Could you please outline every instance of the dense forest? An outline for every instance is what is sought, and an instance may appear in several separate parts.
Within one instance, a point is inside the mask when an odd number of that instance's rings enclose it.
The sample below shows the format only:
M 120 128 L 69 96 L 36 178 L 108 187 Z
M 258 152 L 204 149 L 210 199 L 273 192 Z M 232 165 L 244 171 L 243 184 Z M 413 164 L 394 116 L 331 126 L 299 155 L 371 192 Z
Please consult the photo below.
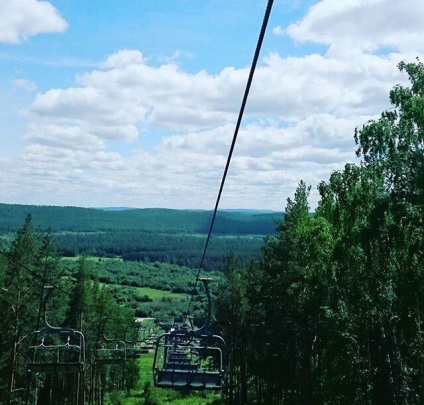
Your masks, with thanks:
M 84 234 L 72 233 L 64 235 L 55 235 L 55 243 L 61 253 L 66 256 L 73 257 L 83 253 L 103 257 L 121 257 L 126 261 L 163 262 L 196 268 L 198 266 L 202 250 L 205 244 L 206 235 L 141 233 L 127 232 L 108 232 L 106 233 L 96 233 Z M 264 237 L 256 235 L 244 236 L 221 236 L 212 237 L 208 250 L 208 254 L 204 262 L 204 270 L 216 270 L 222 267 L 225 260 L 226 252 L 232 251 L 243 258 L 243 263 L 247 264 L 254 258 L 259 256 Z
M 50 233 L 59 252 L 63 256 L 74 257 L 82 254 L 104 257 L 122 257 L 125 261 L 163 262 L 185 266 L 194 267 L 199 266 L 199 261 L 211 220 L 212 212 L 206 211 L 155 209 L 136 209 L 106 210 L 71 207 L 50 207 L 0 204 L 0 233 L 9 233 L 17 230 L 26 214 L 31 213 L 33 225 L 39 229 Z M 244 265 L 259 256 L 264 236 L 274 233 L 277 221 L 283 214 L 244 210 L 220 212 L 216 219 L 213 236 L 204 263 L 205 270 L 216 270 L 223 266 L 227 252 L 231 250 L 242 258 Z
M 269 237 L 264 245 L 262 259 L 246 268 L 232 260 L 228 264 L 218 300 L 217 320 L 223 326 L 229 347 L 228 392 L 230 403 L 297 404 L 424 404 L 424 336 L 423 321 L 424 299 L 424 67 L 420 61 L 411 64 L 401 63 L 398 67 L 409 75 L 411 87 L 397 85 L 390 93 L 391 109 L 382 113 L 380 118 L 369 122 L 354 133 L 361 164 L 349 164 L 319 185 L 320 201 L 314 217 L 309 216 L 308 197 L 310 188 L 301 181 L 293 199 L 287 201 L 285 222 L 280 225 L 278 235 Z
M 129 388 L 133 384 L 137 369 L 134 362 L 125 364 L 127 372 L 107 367 L 95 367 L 94 362 L 96 355 L 105 343 L 102 335 L 124 337 L 127 325 L 134 325 L 134 315 L 132 311 L 117 304 L 112 298 L 108 290 L 95 281 L 91 280 L 89 267 L 84 259 L 79 260 L 74 272 L 65 276 L 59 257 L 49 235 L 35 230 L 28 215 L 23 226 L 17 233 L 10 247 L 3 246 L 0 267 L 1 302 L 2 314 L 0 321 L 1 344 L 0 359 L 0 403 L 50 403 L 79 404 L 84 398 L 107 398 L 113 390 Z M 83 380 L 80 373 L 28 373 L 27 369 L 38 366 L 43 362 L 48 363 L 68 352 L 67 347 L 72 347 L 72 356 L 60 361 L 72 364 L 79 362 L 90 366 L 86 372 L 92 376 Z M 71 330 L 84 330 L 85 342 L 75 341 L 77 334 Z M 51 298 L 47 300 L 48 291 L 52 291 Z M 75 359 L 78 354 L 84 355 L 81 359 Z M 105 316 L 111 319 L 105 324 Z
M 172 234 L 204 234 L 208 232 L 213 211 L 198 210 L 144 209 L 116 209 L 118 210 L 71 207 L 41 206 L 10 204 L 0 204 L 0 233 L 16 232 L 22 225 L 22 218 L 31 213 L 33 225 L 42 230 L 54 233 L 63 232 L 76 232 L 81 233 L 96 232 L 132 232 Z M 283 213 L 251 210 L 226 210 L 218 212 L 214 226 L 214 233 L 220 235 L 268 235 L 275 231 L 275 220 L 280 218 Z
M 49 232 L 42 232 L 29 215 L 13 235 L 8 234 L 1 246 L 0 266 L 1 334 L 0 357 L 0 390 L 2 403 L 89 404 L 160 404 L 179 400 L 173 403 L 333 405 L 342 404 L 424 404 L 424 331 L 422 321 L 424 286 L 424 64 L 400 62 L 399 69 L 409 75 L 410 87 L 396 85 L 390 93 L 391 108 L 354 132 L 359 164 L 349 164 L 319 184 L 320 201 L 313 216 L 308 203 L 310 187 L 301 180 L 292 198 L 288 198 L 284 217 L 277 224 L 277 232 L 270 232 L 263 242 L 260 254 L 247 265 L 237 254 L 225 252 L 226 260 L 221 273 L 212 273 L 217 280 L 213 291 L 214 311 L 211 330 L 222 334 L 227 344 L 225 391 L 213 397 L 180 393 L 164 395 L 147 380 L 135 396 L 131 388 L 137 386 L 142 360 L 126 361 L 121 367 L 99 366 L 99 351 L 104 354 L 108 342 L 127 338 L 128 328 L 134 329 L 134 317 L 137 312 L 158 317 L 174 316 L 185 307 L 187 297 L 194 284 L 196 269 L 156 262 L 127 262 L 121 258 L 61 259 Z M 75 336 L 69 330 L 83 330 L 87 341 L 84 375 L 27 373 L 38 359 L 33 331 L 48 327 L 48 322 L 70 339 Z M 205 312 L 204 297 L 197 290 L 194 295 L 193 314 L 200 325 Z M 162 298 L 155 300 L 149 290 L 160 291 Z M 144 379 L 151 371 L 143 369 Z M 131 301 L 152 306 L 139 306 Z M 143 358 L 152 359 L 150 352 Z
M 121 259 L 85 258 L 68 259 L 60 257 L 49 233 L 42 232 L 33 225 L 31 215 L 27 215 L 22 228 L 17 231 L 10 242 L 0 246 L 0 299 L 2 311 L 0 322 L 0 404 L 117 404 L 127 397 L 138 398 L 138 402 L 160 404 L 162 400 L 152 401 L 155 394 L 150 386 L 151 369 L 144 370 L 142 387 L 139 382 L 140 352 L 151 361 L 151 352 L 154 337 L 163 332 L 151 321 L 140 323 L 135 317 L 153 317 L 160 321 L 171 322 L 186 310 L 190 294 L 192 298 L 191 312 L 195 320 L 194 325 L 202 324 L 206 315 L 206 300 L 203 292 L 195 288 L 196 270 L 165 263 L 147 263 L 125 262 Z M 208 274 L 219 280 L 221 274 L 212 272 Z M 169 395 L 177 400 L 188 395 Z M 217 283 L 211 293 L 216 297 Z

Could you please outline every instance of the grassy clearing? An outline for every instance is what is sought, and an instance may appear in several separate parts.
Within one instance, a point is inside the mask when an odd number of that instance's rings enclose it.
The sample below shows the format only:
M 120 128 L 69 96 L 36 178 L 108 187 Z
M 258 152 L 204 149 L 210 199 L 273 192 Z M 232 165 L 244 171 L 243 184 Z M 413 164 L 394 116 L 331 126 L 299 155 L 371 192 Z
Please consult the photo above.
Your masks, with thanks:
M 63 262 L 69 261 L 74 262 L 79 260 L 83 257 L 86 261 L 93 262 L 103 261 L 106 262 L 123 262 L 123 259 L 119 257 L 113 258 L 109 258 L 93 256 L 75 256 L 73 257 L 63 257 L 62 260 Z
M 179 300 L 183 301 L 187 299 L 189 295 L 182 293 L 174 293 L 170 291 L 159 290 L 157 289 L 145 287 L 142 287 L 137 289 L 141 297 L 142 296 L 146 295 L 147 296 L 154 301 L 160 301 L 164 299 Z
M 170 390 L 158 389 L 153 386 L 152 366 L 154 353 L 144 354 L 138 361 L 139 369 L 139 378 L 136 389 L 131 392 L 131 396 L 121 401 L 122 405 L 159 405 L 163 404 L 180 405 L 221 405 L 225 404 L 221 393 L 189 392 L 181 392 Z

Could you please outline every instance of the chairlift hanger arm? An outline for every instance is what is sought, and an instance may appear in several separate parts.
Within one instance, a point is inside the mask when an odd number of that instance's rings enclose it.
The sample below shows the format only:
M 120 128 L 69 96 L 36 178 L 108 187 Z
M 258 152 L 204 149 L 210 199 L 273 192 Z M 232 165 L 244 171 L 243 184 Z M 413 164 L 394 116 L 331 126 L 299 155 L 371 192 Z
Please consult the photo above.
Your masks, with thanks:
M 212 301 L 210 291 L 208 284 L 208 282 L 212 280 L 213 279 L 208 278 L 204 278 L 198 277 L 198 280 L 202 282 L 204 286 L 207 297 L 208 302 L 207 311 L 207 316 L 204 325 L 195 332 L 202 332 L 208 330 L 210 323 L 212 315 Z

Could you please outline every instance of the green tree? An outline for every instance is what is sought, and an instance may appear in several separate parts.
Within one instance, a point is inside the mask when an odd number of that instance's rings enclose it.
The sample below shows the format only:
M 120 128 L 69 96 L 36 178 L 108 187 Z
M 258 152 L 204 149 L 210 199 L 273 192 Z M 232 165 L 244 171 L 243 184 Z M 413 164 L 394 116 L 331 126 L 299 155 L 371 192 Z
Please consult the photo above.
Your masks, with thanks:
M 88 290 L 90 289 L 89 268 L 88 264 L 84 257 L 81 257 L 78 262 L 78 266 L 76 274 L 74 276 L 74 283 L 71 292 L 71 298 L 69 307 L 68 312 L 68 318 L 69 326 L 76 329 L 81 330 L 83 329 L 83 317 L 84 305 L 88 303 Z
M 236 256 L 230 254 L 227 258 L 226 264 L 224 268 L 224 279 L 221 283 L 216 301 L 216 318 L 226 338 L 227 348 L 227 358 L 228 362 L 227 371 L 228 376 L 227 381 L 227 391 L 229 400 L 234 404 L 243 404 L 247 403 L 247 350 L 247 338 L 249 333 L 246 322 L 247 313 L 246 282 L 246 271 L 240 264 Z
M 21 267 L 20 262 L 31 269 L 36 263 L 37 243 L 38 239 L 32 225 L 31 215 L 27 215 L 24 225 L 17 233 L 8 253 L 9 259 L 5 270 L 4 281 L 4 288 L 7 290 L 3 296 L 5 310 L 2 317 L 2 329 L 4 337 L 3 341 L 5 348 L 3 360 L 3 372 L 8 382 L 8 387 L 7 391 L 9 395 L 19 388 L 25 375 L 23 371 L 22 356 L 18 356 L 25 350 L 24 340 L 28 333 L 32 331 L 35 326 L 36 309 L 38 305 L 38 284 L 30 273 Z
M 423 344 L 421 323 L 423 284 L 424 253 L 422 247 L 424 240 L 423 206 L 424 200 L 423 176 L 424 160 L 424 66 L 418 59 L 416 63 L 399 63 L 399 70 L 407 72 L 411 84 L 410 88 L 398 85 L 389 93 L 394 110 L 383 112 L 379 120 L 370 122 L 355 133 L 358 146 L 357 155 L 362 156 L 367 167 L 378 167 L 382 173 L 387 198 L 379 203 L 369 219 L 369 239 L 367 249 L 368 267 L 375 269 L 380 281 L 377 292 L 379 297 L 385 297 L 384 307 L 379 322 L 379 339 L 385 351 L 385 367 L 381 367 L 388 375 L 378 386 L 376 397 L 381 392 L 388 392 L 392 403 L 408 401 L 418 403 L 423 401 L 422 370 L 416 365 L 422 362 Z

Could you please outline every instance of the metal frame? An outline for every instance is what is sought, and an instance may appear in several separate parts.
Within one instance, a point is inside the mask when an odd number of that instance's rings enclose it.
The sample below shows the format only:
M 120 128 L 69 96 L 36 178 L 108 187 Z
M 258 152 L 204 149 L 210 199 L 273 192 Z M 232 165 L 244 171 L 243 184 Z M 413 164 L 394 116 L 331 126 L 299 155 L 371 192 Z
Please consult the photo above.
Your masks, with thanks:
M 53 373 L 78 373 L 83 371 L 85 366 L 85 338 L 82 332 L 69 328 L 53 327 L 47 324 L 45 327 L 31 334 L 29 347 L 31 360 L 27 362 L 27 368 L 30 372 Z
M 225 375 L 223 367 L 223 358 L 225 354 L 225 342 L 221 336 L 203 332 L 193 331 L 177 330 L 160 335 L 156 341 L 155 354 L 153 364 L 153 370 L 154 386 L 161 388 L 168 388 L 180 390 L 222 390 L 224 387 Z M 208 359 L 212 361 L 212 369 L 205 364 Z

